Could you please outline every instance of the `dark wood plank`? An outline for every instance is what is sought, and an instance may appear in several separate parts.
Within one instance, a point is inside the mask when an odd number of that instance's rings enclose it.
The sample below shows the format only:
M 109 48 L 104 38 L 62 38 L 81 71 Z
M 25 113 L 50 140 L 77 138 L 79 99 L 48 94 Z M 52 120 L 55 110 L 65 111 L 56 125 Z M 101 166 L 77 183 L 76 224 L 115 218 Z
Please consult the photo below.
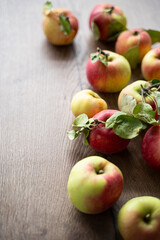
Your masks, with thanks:
M 68 8 L 75 13 L 79 20 L 79 32 L 73 44 L 66 47 L 55 47 L 48 43 L 43 34 L 41 26 L 43 1 L 18 1 L 8 1 L 0 2 L 0 21 L 1 25 L 0 36 L 0 68 L 1 72 L 0 83 L 0 115 L 1 133 L 0 156 L 0 239 L 5 240 L 31 240 L 48 239 L 46 240 L 92 239 L 96 240 L 105 239 L 111 240 L 120 238 L 115 228 L 117 214 L 122 204 L 132 197 L 143 195 L 151 195 L 160 197 L 159 174 L 147 167 L 143 161 L 139 150 L 143 135 L 131 141 L 127 149 L 121 153 L 110 156 L 97 153 L 88 147 L 84 147 L 79 139 L 72 143 L 67 139 L 66 132 L 70 128 L 74 118 L 70 110 L 70 103 L 73 95 L 81 89 L 91 88 L 86 78 L 85 67 L 90 53 L 95 51 L 97 46 L 114 50 L 114 45 L 94 41 L 88 27 L 89 14 L 93 7 L 102 1 L 91 0 L 87 1 L 62 0 L 54 2 L 55 7 L 63 7 Z M 117 203 L 105 213 L 92 216 L 83 214 L 77 211 L 69 201 L 66 187 L 69 173 L 73 165 L 79 160 L 90 155 L 100 155 L 115 163 L 123 172 L 125 181 L 123 193 Z M 128 28 L 139 27 L 159 29 L 159 11 L 160 5 L 159 0 L 123 1 L 111 1 L 120 6 L 124 11 L 128 20 Z M 109 108 L 117 109 L 117 100 L 118 94 L 99 94 L 108 102 Z M 133 72 L 131 82 L 142 77 L 140 68 Z

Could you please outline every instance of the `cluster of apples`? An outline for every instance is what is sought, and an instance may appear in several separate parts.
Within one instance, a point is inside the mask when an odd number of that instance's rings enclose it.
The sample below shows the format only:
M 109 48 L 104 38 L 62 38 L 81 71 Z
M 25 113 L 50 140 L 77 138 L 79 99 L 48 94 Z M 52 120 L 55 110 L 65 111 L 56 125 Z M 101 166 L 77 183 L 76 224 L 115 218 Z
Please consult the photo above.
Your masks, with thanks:
M 125 149 L 128 145 L 131 139 L 137 136 L 140 131 L 148 127 L 147 123 L 155 125 L 147 130 L 143 139 L 141 147 L 142 156 L 149 166 L 160 171 L 160 137 L 160 127 L 158 119 L 160 114 L 160 95 L 159 91 L 160 87 L 160 58 L 160 46 L 151 50 L 152 44 L 160 40 L 160 32 L 153 30 L 136 29 L 128 30 L 126 27 L 127 22 L 123 11 L 118 7 L 112 4 L 103 3 L 95 6 L 90 15 L 89 21 L 89 25 L 95 40 L 102 40 L 109 41 L 116 40 L 115 49 L 115 53 L 108 50 L 102 50 L 98 48 L 96 53 L 92 53 L 86 65 L 86 75 L 89 82 L 95 90 L 102 92 L 120 92 L 118 99 L 118 106 L 120 111 L 109 109 L 106 102 L 96 93 L 92 90 L 86 89 L 79 92 L 73 97 L 71 104 L 71 109 L 75 117 L 72 130 L 68 132 L 68 137 L 72 140 L 84 133 L 84 138 L 83 143 L 90 146 L 97 151 L 106 154 L 111 154 L 119 152 Z M 93 156 L 83 159 L 74 165 L 70 173 L 67 186 L 69 197 L 74 206 L 83 213 L 94 214 L 103 212 L 115 203 L 121 195 L 123 188 L 123 175 L 119 168 L 104 158 L 96 156 Z M 118 217 L 118 226 L 122 236 L 126 240 L 138 239 L 143 240 L 151 239 L 160 240 L 160 201 L 157 197 L 144 196 L 142 197 L 134 198 L 129 201 L 120 209 Z M 46 2 L 43 9 L 44 16 L 42 26 L 47 39 L 54 45 L 67 45 L 71 43 L 75 37 L 78 31 L 78 21 L 75 15 L 67 9 L 54 9 L 51 2 Z M 145 80 L 138 80 L 127 86 L 131 76 L 131 69 L 135 69 L 142 61 L 141 68 Z M 126 218 L 127 214 L 131 218 Z M 155 79 L 152 83 L 149 81 Z M 145 99 L 145 103 L 141 102 Z

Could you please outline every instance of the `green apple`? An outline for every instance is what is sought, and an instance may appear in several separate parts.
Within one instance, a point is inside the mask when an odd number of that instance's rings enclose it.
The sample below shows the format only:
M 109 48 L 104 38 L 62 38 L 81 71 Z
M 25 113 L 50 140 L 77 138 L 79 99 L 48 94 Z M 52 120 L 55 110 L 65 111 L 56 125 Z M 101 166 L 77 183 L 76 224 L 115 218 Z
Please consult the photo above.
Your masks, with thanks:
M 137 197 L 130 200 L 125 204 L 122 207 L 119 212 L 118 217 L 118 227 L 121 234 L 124 239 L 125 240 L 160 240 L 160 199 L 150 196 L 144 196 L 140 197 Z
M 150 83 L 145 81 L 146 80 L 138 80 L 128 85 L 124 88 L 123 88 L 118 97 L 118 106 L 121 111 L 123 107 L 124 109 L 124 104 L 122 100 L 124 94 L 125 95 L 129 95 L 133 97 L 136 101 L 138 103 L 143 101 L 142 91 L 140 90 L 142 90 L 142 86 L 145 87 L 149 87 L 151 85 Z M 154 111 L 156 108 L 153 98 L 151 98 L 149 96 L 145 97 L 145 99 L 146 103 L 150 104 L 152 107 Z
M 117 201 L 121 194 L 123 187 L 123 177 L 121 172 L 119 168 L 112 163 L 101 157 L 97 156 L 91 156 L 81 160 L 74 165 L 70 173 L 67 187 L 70 200 L 76 208 L 80 211 L 84 213 L 93 214 L 101 213 L 107 209 Z
M 107 108 L 107 103 L 96 93 L 91 90 L 87 89 L 80 91 L 73 96 L 71 104 L 71 109 L 74 116 L 76 117 L 81 114 L 84 113 L 90 118 L 91 118 L 97 113 L 103 110 L 106 110 Z

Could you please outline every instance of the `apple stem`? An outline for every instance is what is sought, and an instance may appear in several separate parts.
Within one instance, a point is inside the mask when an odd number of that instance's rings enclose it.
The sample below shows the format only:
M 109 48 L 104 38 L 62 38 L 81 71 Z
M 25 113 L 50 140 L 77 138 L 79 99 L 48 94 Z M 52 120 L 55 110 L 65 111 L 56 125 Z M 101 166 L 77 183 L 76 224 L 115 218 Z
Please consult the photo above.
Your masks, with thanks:
M 134 36 L 139 35 L 139 31 L 134 31 L 133 34 Z
M 150 213 L 149 213 L 145 215 L 144 218 L 145 223 L 149 223 L 150 221 L 150 217 L 151 217 Z

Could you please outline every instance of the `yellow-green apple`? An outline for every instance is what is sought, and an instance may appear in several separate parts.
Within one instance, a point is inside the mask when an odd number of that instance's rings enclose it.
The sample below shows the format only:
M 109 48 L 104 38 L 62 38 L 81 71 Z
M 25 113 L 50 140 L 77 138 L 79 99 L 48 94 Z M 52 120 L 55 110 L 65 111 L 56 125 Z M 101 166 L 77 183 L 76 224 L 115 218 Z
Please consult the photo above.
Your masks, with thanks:
M 136 29 L 127 30 L 122 32 L 117 39 L 115 47 L 115 51 L 119 54 L 123 55 L 124 56 L 129 60 L 132 67 L 135 68 L 138 63 L 142 61 L 142 59 L 145 55 L 151 48 L 152 42 L 150 35 L 144 30 L 139 28 L 134 28 Z M 130 50 L 135 48 L 136 46 L 138 51 L 139 52 L 135 51 L 131 52 Z M 137 61 L 137 63 L 136 65 L 135 62 L 132 63 L 131 60 Z M 127 55 L 128 51 L 129 51 L 130 56 Z M 137 58 L 134 57 L 138 56 L 137 57 Z
M 148 165 L 152 168 L 160 171 L 160 125 L 156 125 L 158 126 L 153 126 L 149 128 L 145 134 L 143 139 L 142 142 L 141 147 L 141 151 L 143 158 Z
M 100 213 L 106 210 L 116 202 L 120 196 L 123 188 L 123 176 L 119 168 L 112 163 L 105 159 L 101 157 L 97 156 L 91 156 L 81 160 L 75 164 L 71 170 L 69 177 L 67 186 L 69 198 L 75 207 L 80 211 L 84 213 L 91 214 L 95 214 Z
M 79 115 L 83 113 L 84 113 L 90 118 L 94 116 L 97 113 L 103 110 L 107 109 L 107 105 L 106 101 L 101 98 L 98 94 L 93 91 L 89 89 L 85 89 L 85 90 L 80 91 L 73 96 L 71 103 L 71 108 L 73 115 L 77 117 Z
M 126 18 L 122 10 L 118 7 L 112 4 L 106 3 L 102 3 L 95 6 L 92 11 L 89 18 L 89 26 L 93 33 L 95 40 L 106 40 L 112 37 L 113 37 L 118 33 L 126 29 Z
M 105 50 L 101 51 L 99 47 L 97 52 L 92 54 L 87 63 L 86 68 L 86 72 L 87 78 L 89 82 L 92 86 L 95 89 L 101 92 L 108 92 L 110 93 L 114 92 L 118 92 L 123 88 L 124 88 L 130 79 L 131 73 L 130 65 L 129 64 L 127 60 L 122 56 L 111 51 Z
M 142 197 L 137 197 L 133 198 L 123 205 L 119 212 L 118 217 L 118 227 L 121 234 L 124 240 L 159 240 L 160 238 L 160 199 L 150 196 L 140 196 Z
M 123 88 L 118 97 L 118 106 L 121 111 L 122 111 L 122 108 L 124 108 L 124 102 L 122 100 L 124 95 L 129 95 L 133 97 L 136 101 L 138 103 L 143 101 L 144 100 L 142 94 L 142 87 L 148 88 L 147 87 L 151 86 L 151 83 L 148 82 L 144 80 L 138 80 L 128 85 L 124 88 Z M 151 105 L 154 111 L 156 108 L 156 107 L 153 99 L 148 96 L 145 96 L 145 102 Z M 152 95 L 151 96 L 152 98 Z
M 88 139 L 89 145 L 95 150 L 102 153 L 107 154 L 111 154 L 119 152 L 125 149 L 129 143 L 130 141 L 129 139 L 125 139 L 120 137 L 114 133 L 113 129 L 109 128 L 105 128 L 103 123 L 100 123 L 100 124 L 90 131 Z M 94 119 L 97 119 L 105 122 L 108 119 L 115 113 L 119 111 L 115 110 L 108 109 L 100 112 L 93 116 Z
M 160 46 L 159 46 L 155 48 L 150 50 L 144 57 L 142 61 L 141 67 L 142 73 L 144 77 L 147 81 L 149 81 L 153 79 L 160 79 Z
M 49 42 L 50 42 L 55 45 L 67 45 L 71 43 L 75 37 L 77 33 L 78 29 L 78 21 L 76 17 L 70 10 L 62 8 L 56 9 L 54 9 L 51 2 L 46 2 L 43 9 L 43 16 L 42 25 L 44 33 L 46 36 Z

